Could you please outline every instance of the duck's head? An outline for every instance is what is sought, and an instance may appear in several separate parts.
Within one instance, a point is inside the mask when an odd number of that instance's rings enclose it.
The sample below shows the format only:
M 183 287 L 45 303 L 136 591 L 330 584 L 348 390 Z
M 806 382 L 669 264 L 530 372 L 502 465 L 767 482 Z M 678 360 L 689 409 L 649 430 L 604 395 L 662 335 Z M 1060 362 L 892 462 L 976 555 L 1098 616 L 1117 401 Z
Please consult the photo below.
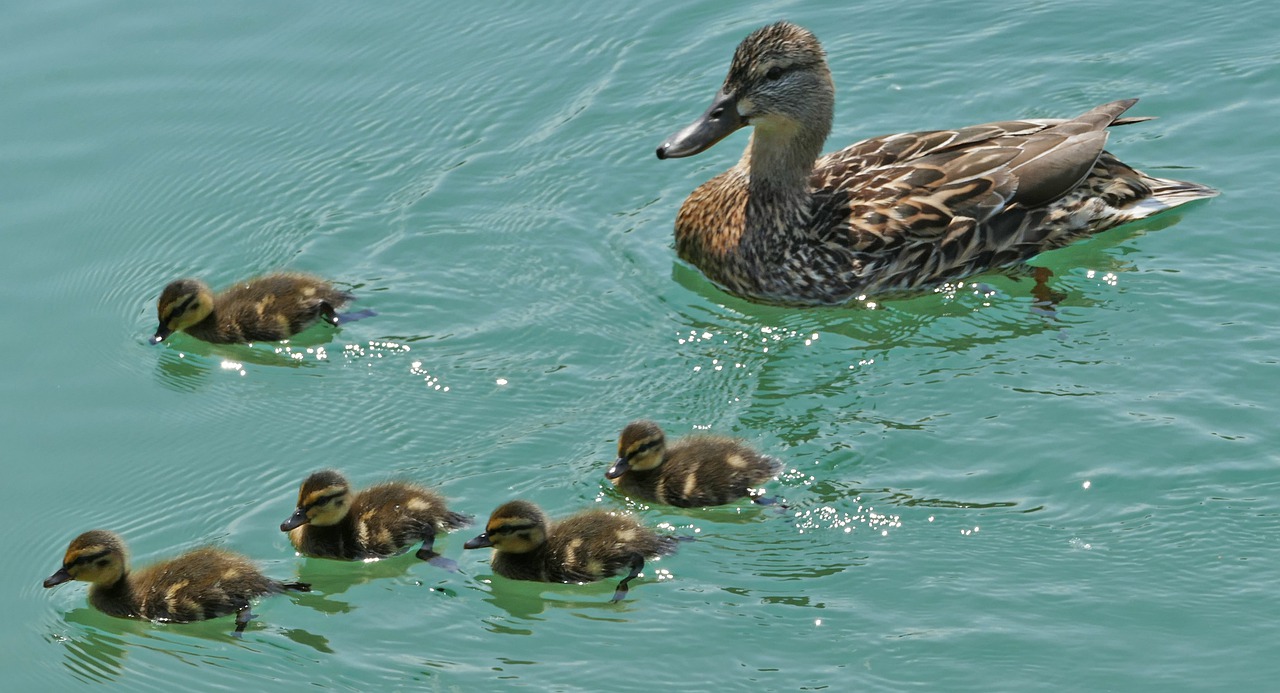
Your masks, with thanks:
M 663 431 L 656 423 L 645 419 L 628 424 L 620 434 L 618 446 L 618 458 L 605 474 L 606 479 L 616 479 L 631 470 L 638 471 L 645 471 L 657 468 L 663 461 L 665 450 L 665 437 Z
M 176 331 L 188 328 L 206 319 L 213 312 L 214 301 L 212 292 L 207 285 L 197 279 L 179 279 L 166 286 L 159 299 L 157 308 L 159 324 L 150 342 L 156 345 Z
M 43 582 L 45 589 L 73 580 L 79 580 L 96 584 L 109 585 L 114 584 L 124 577 L 127 572 L 128 556 L 123 540 L 115 533 L 103 530 L 92 530 L 77 537 L 70 544 L 64 556 L 61 568 Z
M 710 107 L 699 119 L 670 137 L 657 150 L 658 159 L 685 157 L 700 153 L 743 126 L 752 125 L 761 137 L 809 140 L 797 145 L 807 155 L 812 148 L 811 166 L 830 130 L 834 104 L 834 87 L 823 49 L 812 32 L 788 22 L 779 22 L 756 30 L 744 39 L 736 49 L 728 75 Z
M 311 474 L 300 487 L 296 511 L 280 525 L 281 531 L 287 532 L 306 524 L 318 526 L 330 526 L 339 523 L 346 517 L 351 505 L 351 491 L 349 483 L 340 473 L 332 470 L 324 470 Z
M 494 510 L 489 519 L 484 533 L 466 542 L 463 548 L 470 549 L 492 547 L 496 550 L 508 553 L 527 553 L 536 549 L 545 543 L 548 523 L 547 517 L 539 507 L 527 501 L 515 500 L 507 503 Z

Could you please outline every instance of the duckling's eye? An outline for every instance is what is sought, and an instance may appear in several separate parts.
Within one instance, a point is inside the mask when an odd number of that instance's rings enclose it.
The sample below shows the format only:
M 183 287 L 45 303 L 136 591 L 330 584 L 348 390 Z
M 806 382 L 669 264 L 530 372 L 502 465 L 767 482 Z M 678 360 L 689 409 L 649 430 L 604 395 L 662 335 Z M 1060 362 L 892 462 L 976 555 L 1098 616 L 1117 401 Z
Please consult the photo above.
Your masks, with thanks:
M 765 74 L 766 80 L 775 81 L 781 78 L 784 72 L 782 68 L 778 66 L 772 66 Z
M 101 558 L 96 561 L 96 565 L 99 567 L 106 567 L 109 561 L 105 558 Z

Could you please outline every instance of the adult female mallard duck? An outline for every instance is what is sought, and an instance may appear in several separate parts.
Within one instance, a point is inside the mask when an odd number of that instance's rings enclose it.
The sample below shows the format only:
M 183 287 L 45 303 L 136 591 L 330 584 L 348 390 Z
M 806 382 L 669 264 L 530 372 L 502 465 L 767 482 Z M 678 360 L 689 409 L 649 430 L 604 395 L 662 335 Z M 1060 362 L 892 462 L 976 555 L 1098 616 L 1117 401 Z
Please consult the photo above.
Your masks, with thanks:
M 770 501 L 752 488 L 775 476 L 782 467 L 780 460 L 761 454 L 739 440 L 718 436 L 704 435 L 688 436 L 668 445 L 663 430 L 653 421 L 642 420 L 629 423 L 620 434 L 617 459 L 604 475 L 623 493 L 639 499 L 681 507 L 700 507 L 726 504 L 747 496 L 759 504 Z
M 80 535 L 70 543 L 59 570 L 44 581 L 43 586 L 49 588 L 73 580 L 90 581 L 89 603 L 110 616 L 173 622 L 192 622 L 236 613 L 236 632 L 241 632 L 252 617 L 250 600 L 256 597 L 288 591 L 311 591 L 308 583 L 278 581 L 266 577 L 245 557 L 215 548 L 201 548 L 134 572 L 129 571 L 127 547 L 116 533 L 95 529 Z
M 495 509 L 488 520 L 485 532 L 464 544 L 465 549 L 490 547 L 494 550 L 490 565 L 497 574 L 510 579 L 549 582 L 579 583 L 599 580 L 625 570 L 629 571 L 616 588 L 613 601 L 620 601 L 627 593 L 630 580 L 640 575 L 646 559 L 671 554 L 676 550 L 676 538 L 659 535 L 630 517 L 611 514 L 602 510 L 587 510 L 553 523 L 538 506 L 528 501 L 513 500 Z
M 176 331 L 183 331 L 192 336 L 210 343 L 244 343 L 258 341 L 277 341 L 290 338 L 318 319 L 337 326 L 339 317 L 336 311 L 353 298 L 351 294 L 336 288 L 326 280 L 300 273 L 275 273 L 242 281 L 215 296 L 206 284 L 196 279 L 179 279 L 167 285 L 158 301 L 158 326 L 150 343 L 157 344 Z
M 423 544 L 416 553 L 418 558 L 448 570 L 456 570 L 456 563 L 434 552 L 434 540 L 439 533 L 468 526 L 472 520 L 470 516 L 448 510 L 444 497 L 429 489 L 402 481 L 384 482 L 354 493 L 344 476 L 332 469 L 312 473 L 300 486 L 296 511 L 279 526 L 300 553 L 310 556 L 344 560 L 360 560 L 381 558 L 397 555 L 419 541 Z
M 1072 119 L 1032 119 L 984 124 L 953 130 L 908 133 L 871 138 L 820 158 L 832 121 L 835 91 L 823 49 L 810 31 L 781 21 L 754 31 L 739 44 L 722 87 L 704 116 L 672 136 L 656 150 L 660 159 L 697 155 L 742 126 L 755 127 L 744 155 L 734 167 L 700 186 L 684 201 L 674 225 L 678 255 L 730 292 L 755 301 L 787 305 L 844 304 L 864 296 L 916 290 L 995 267 L 1016 263 L 1085 236 L 1217 193 L 1204 185 L 1150 177 L 1124 164 L 1104 150 L 1109 126 L 1148 120 L 1120 117 L 1137 99 L 1106 103 Z

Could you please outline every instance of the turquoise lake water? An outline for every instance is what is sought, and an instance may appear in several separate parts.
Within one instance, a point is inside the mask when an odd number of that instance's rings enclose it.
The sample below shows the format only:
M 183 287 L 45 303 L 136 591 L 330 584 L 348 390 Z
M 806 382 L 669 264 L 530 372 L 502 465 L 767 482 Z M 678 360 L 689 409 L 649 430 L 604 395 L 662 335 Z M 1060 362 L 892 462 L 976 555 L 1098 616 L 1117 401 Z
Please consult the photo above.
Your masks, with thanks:
M 1278 408 L 1280 237 L 1275 231 L 1275 170 L 1280 161 L 1280 6 L 1273 2 L 981 2 L 515 3 L 108 3 L 55 0 L 10 7 L 0 28 L 0 181 L 5 245 L 4 456 L 3 689 L 300 690 L 680 690 L 1269 690 L 1280 675 Z M 1036 258 L 1060 298 L 1056 312 L 1037 310 L 1030 280 L 998 274 L 872 310 L 767 308 L 729 297 L 674 255 L 671 224 L 686 194 L 740 157 L 746 132 L 693 159 L 657 161 L 654 148 L 707 107 L 742 36 L 781 17 L 813 29 L 827 48 L 838 92 L 830 150 L 872 135 L 1023 117 L 1068 117 L 1115 98 L 1141 97 L 1131 113 L 1160 119 L 1113 131 L 1108 149 L 1144 171 L 1218 187 L 1220 198 Z M 436 544 L 462 568 L 453 575 L 406 556 L 369 565 L 298 558 L 279 529 L 309 471 L 337 466 L 358 485 L 401 477 L 440 487 L 457 509 L 480 516 L 514 496 L 532 499 L 556 516 L 599 505 L 699 539 L 649 567 L 622 604 L 609 604 L 614 584 L 542 585 L 495 578 L 486 551 L 462 551 L 466 530 Z M 210 542 L 251 556 L 272 576 L 312 581 L 314 593 L 262 601 L 243 639 L 230 638 L 231 619 L 172 626 L 112 619 L 89 608 L 83 582 L 42 589 L 72 537 L 94 527 L 122 532 L 140 565 Z M 314 272 L 349 286 L 377 316 L 333 330 L 320 325 L 286 345 L 210 346 L 182 336 L 150 347 L 158 293 L 169 280 L 192 274 L 217 286 L 278 268 Z M 629 504 L 602 480 L 623 424 L 653 417 L 673 435 L 704 429 L 741 437 L 787 462 L 773 489 L 791 505 L 786 514 L 745 504 L 693 511 Z

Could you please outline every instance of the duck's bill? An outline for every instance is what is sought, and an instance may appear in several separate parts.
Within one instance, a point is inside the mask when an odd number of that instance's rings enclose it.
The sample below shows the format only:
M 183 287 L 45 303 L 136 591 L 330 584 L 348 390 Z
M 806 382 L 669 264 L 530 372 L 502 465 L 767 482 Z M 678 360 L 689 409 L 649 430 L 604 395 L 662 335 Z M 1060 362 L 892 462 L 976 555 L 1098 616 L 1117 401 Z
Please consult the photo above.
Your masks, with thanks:
M 287 519 L 281 523 L 280 528 L 281 532 L 288 532 L 309 522 L 305 509 L 299 508 Z
M 167 337 L 171 335 L 173 331 L 162 325 L 159 326 L 154 334 L 150 339 L 150 343 L 154 345 L 164 341 Z
M 492 545 L 487 533 L 484 533 L 468 541 L 464 545 L 464 549 L 476 549 L 480 548 L 491 547 Z
M 657 150 L 658 159 L 679 158 L 695 155 L 706 150 L 733 132 L 747 124 L 747 120 L 740 115 L 736 96 L 721 89 L 706 112 L 694 122 L 670 137 Z
M 51 588 L 72 580 L 72 577 L 65 567 L 60 569 L 48 578 L 44 580 L 43 585 L 46 588 Z
M 605 473 L 605 479 L 615 479 L 626 473 L 629 469 L 629 463 L 625 458 L 619 457 L 614 463 Z

